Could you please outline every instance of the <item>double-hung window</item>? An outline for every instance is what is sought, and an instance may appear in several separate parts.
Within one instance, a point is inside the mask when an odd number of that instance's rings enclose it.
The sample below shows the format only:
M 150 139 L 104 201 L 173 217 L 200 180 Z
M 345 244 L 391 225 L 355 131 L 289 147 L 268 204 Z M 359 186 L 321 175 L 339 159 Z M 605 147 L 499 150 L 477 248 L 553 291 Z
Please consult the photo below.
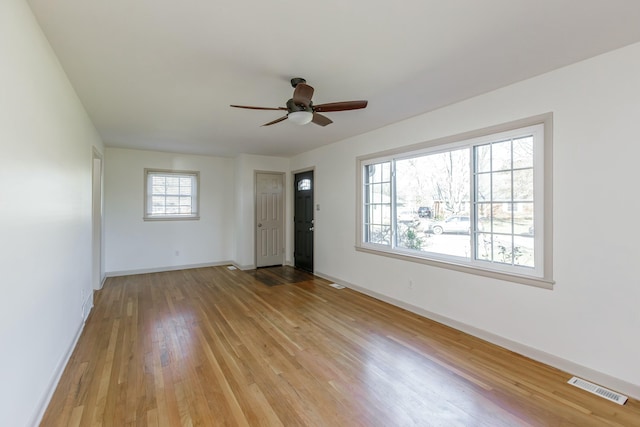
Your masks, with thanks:
M 357 249 L 464 271 L 506 280 L 550 288 L 552 284 L 551 255 L 551 113 L 457 136 L 358 158 Z
M 145 199 L 144 220 L 153 220 L 192 219 L 199 219 L 199 173 L 194 171 L 185 171 L 163 170 L 145 169 Z

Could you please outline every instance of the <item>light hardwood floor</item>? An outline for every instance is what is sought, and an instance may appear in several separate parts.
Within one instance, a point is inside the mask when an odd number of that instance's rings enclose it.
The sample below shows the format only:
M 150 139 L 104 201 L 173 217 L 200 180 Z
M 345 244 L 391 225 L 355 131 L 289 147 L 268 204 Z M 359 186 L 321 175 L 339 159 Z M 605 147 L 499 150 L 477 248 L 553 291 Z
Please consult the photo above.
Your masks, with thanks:
M 631 400 L 623 407 L 565 384 L 572 376 L 437 323 L 347 289 L 337 290 L 328 286 L 328 282 L 288 267 L 245 272 L 216 267 L 112 278 L 95 297 L 95 306 L 43 419 L 43 426 L 225 426 L 412 426 L 640 426 L 640 402 Z

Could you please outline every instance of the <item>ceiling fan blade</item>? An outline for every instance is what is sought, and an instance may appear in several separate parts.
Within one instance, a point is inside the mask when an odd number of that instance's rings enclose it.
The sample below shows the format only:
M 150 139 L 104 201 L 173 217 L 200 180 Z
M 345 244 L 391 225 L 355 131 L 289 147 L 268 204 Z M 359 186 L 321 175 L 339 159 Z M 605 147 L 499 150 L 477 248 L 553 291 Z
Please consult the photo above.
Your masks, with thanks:
M 286 115 L 270 122 L 264 124 L 261 126 L 269 126 L 278 123 L 287 119 L 287 117 Z
M 312 122 L 318 125 L 323 126 L 333 123 L 333 121 L 327 117 L 318 113 L 314 113 L 313 115 Z
M 262 107 L 252 106 L 234 105 L 230 105 L 230 107 L 239 108 L 249 109 L 260 110 L 287 110 L 287 108 L 283 107 Z
M 304 105 L 308 107 L 310 105 L 312 96 L 314 92 L 314 88 L 304 83 L 298 83 L 295 87 L 294 93 L 292 98 L 295 104 L 300 104 Z
M 368 101 L 364 100 L 359 100 L 355 101 L 349 101 L 329 103 L 317 105 L 313 106 L 314 111 L 319 112 L 330 112 L 352 110 L 366 108 Z

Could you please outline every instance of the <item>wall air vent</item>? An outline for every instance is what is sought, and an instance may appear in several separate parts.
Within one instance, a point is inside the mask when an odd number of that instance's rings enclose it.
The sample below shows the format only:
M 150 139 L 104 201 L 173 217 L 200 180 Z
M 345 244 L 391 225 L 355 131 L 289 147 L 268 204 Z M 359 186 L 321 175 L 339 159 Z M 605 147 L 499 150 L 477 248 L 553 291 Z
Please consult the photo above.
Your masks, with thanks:
M 623 395 L 600 386 L 576 377 L 572 377 L 568 382 L 570 384 L 594 394 L 621 405 L 625 404 L 627 400 L 627 397 Z

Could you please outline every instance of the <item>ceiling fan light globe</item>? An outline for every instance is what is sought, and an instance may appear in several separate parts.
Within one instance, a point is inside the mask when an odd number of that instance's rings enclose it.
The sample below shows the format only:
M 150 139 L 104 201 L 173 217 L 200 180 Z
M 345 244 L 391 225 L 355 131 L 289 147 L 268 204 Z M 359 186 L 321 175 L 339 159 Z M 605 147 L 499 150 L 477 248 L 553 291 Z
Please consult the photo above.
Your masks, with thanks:
M 311 122 L 313 118 L 313 113 L 309 111 L 293 111 L 288 114 L 288 120 L 289 120 L 296 124 L 301 125 L 307 124 Z

